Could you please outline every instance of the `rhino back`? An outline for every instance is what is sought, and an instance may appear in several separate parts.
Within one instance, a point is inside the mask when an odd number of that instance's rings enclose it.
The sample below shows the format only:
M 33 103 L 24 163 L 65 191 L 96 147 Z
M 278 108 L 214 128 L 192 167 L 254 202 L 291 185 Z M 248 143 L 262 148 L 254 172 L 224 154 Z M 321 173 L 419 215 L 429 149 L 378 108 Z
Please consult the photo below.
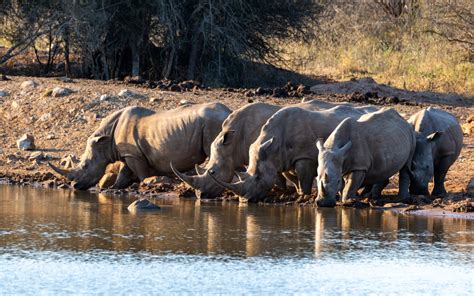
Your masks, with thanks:
M 134 157 L 147 161 L 151 167 L 155 169 L 157 173 L 170 173 L 169 161 L 173 162 L 178 170 L 188 170 L 192 168 L 195 163 L 201 163 L 206 157 L 203 147 L 203 131 L 205 126 L 206 120 L 205 116 L 209 116 L 207 108 L 213 108 L 212 104 L 203 104 L 201 105 L 193 105 L 143 116 L 138 112 L 132 112 L 122 116 L 119 121 L 115 138 L 117 149 L 122 157 Z M 216 117 L 223 119 L 225 115 L 220 115 Z
M 453 155 L 458 156 L 462 148 L 463 139 L 463 135 L 461 127 L 455 116 L 445 111 L 430 107 L 416 113 L 410 117 L 409 122 L 417 132 L 421 133 L 425 137 L 435 132 L 442 132 L 440 139 L 434 142 L 433 151 L 433 157 L 435 161 L 439 158 L 446 155 Z
M 371 183 L 382 181 L 390 177 L 396 173 L 405 165 L 410 162 L 413 155 L 416 143 L 414 132 L 409 124 L 393 109 L 384 109 L 379 111 L 364 115 L 357 120 L 352 122 L 349 134 L 350 139 L 353 143 L 345 170 L 347 172 L 355 170 L 365 170 L 367 173 L 366 182 Z

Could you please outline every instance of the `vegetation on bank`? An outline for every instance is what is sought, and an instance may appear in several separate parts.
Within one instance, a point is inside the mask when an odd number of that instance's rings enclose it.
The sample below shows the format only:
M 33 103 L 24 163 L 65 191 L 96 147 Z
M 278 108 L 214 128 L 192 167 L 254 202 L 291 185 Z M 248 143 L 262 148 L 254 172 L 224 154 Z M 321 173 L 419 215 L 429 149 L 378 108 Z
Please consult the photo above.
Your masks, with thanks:
M 273 65 L 311 76 L 325 76 L 338 80 L 371 75 L 376 81 L 405 89 L 460 93 L 468 97 L 474 96 L 474 2 L 467 0 L 333 0 L 262 1 L 246 0 L 219 1 L 211 0 L 158 0 L 30 1 L 6 0 L 0 2 L 0 46 L 0 71 L 25 75 L 63 75 L 99 79 L 122 79 L 127 76 L 149 79 L 199 80 L 207 85 L 222 85 L 243 86 L 249 80 L 266 82 L 283 73 L 260 67 L 260 63 Z

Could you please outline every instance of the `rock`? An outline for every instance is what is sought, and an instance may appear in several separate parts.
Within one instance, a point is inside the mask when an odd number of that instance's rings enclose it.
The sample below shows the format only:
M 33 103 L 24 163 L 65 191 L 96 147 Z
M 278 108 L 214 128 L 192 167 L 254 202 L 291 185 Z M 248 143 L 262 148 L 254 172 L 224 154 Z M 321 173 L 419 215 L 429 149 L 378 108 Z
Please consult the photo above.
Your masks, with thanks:
M 73 79 L 69 78 L 70 77 L 62 76 L 64 77 L 60 77 L 56 79 L 64 83 L 72 83 L 74 82 Z
M 108 101 L 112 99 L 113 97 L 109 95 L 105 94 L 104 94 L 100 96 L 99 101 Z
M 127 89 L 122 89 L 118 94 L 118 96 L 123 97 L 133 97 L 137 96 L 137 94 Z
M 149 102 L 152 103 L 157 103 L 161 101 L 161 98 L 155 97 L 151 98 L 150 98 Z
M 79 163 L 79 160 L 74 154 L 70 154 L 64 157 L 60 160 L 60 165 L 67 169 L 70 169 L 74 167 L 75 165 L 75 164 Z
M 466 123 L 461 125 L 462 127 L 463 133 L 466 135 L 474 134 L 474 121 L 469 121 Z
M 147 199 L 142 199 L 134 201 L 132 204 L 129 205 L 127 209 L 131 212 L 146 211 L 154 210 L 158 210 L 161 208 L 160 207 L 151 202 Z
M 22 82 L 21 86 L 19 87 L 23 90 L 30 90 L 36 88 L 38 85 L 38 83 L 32 80 L 30 80 Z
M 169 89 L 171 91 L 176 92 L 180 92 L 182 90 L 180 86 L 176 84 L 174 84 L 170 86 Z
M 72 93 L 74 91 L 70 90 L 72 89 L 66 88 L 57 87 L 53 89 L 51 95 L 53 97 L 63 97 L 68 95 Z
M 142 184 L 145 185 L 149 186 L 152 185 L 164 183 L 172 183 L 173 181 L 174 180 L 169 177 L 165 176 L 154 176 L 146 178 L 142 182 Z
M 44 97 L 50 97 L 52 94 L 53 90 L 49 89 L 48 89 L 44 91 L 42 95 Z
M 466 188 L 466 192 L 470 194 L 474 194 L 474 177 L 472 178 L 471 178 Z
M 42 115 L 39 119 L 39 121 L 44 122 L 50 120 L 52 116 L 51 113 L 46 113 Z
M 199 88 L 200 84 L 198 82 L 191 80 L 186 80 L 188 81 L 184 81 L 178 84 L 181 89 L 187 90 L 191 90 L 195 88 Z
M 45 158 L 44 154 L 40 151 L 36 151 L 36 152 L 31 153 L 29 157 L 29 160 L 32 161 L 36 160 L 37 161 L 41 161 L 45 159 Z
M 20 103 L 19 105 L 18 101 L 12 101 L 11 104 L 11 108 L 14 109 L 18 109 L 20 107 Z
M 93 123 L 97 121 L 98 120 L 98 116 L 97 114 L 92 112 L 89 112 L 85 114 L 85 118 L 88 123 Z
M 10 79 L 4 74 L 0 74 L 0 81 L 10 81 Z
M 5 97 L 9 96 L 9 93 L 3 90 L 0 90 L 0 97 Z
M 405 208 L 406 209 L 401 210 L 402 213 L 406 213 L 414 211 L 420 210 L 423 208 L 417 205 L 411 205 Z
M 179 103 L 180 106 L 186 105 L 193 104 L 193 103 L 185 99 L 182 99 Z
M 16 143 L 19 150 L 33 150 L 35 149 L 34 138 L 33 136 L 28 134 L 25 134 L 19 138 Z
M 56 136 L 53 134 L 48 134 L 46 137 L 47 140 L 51 140 L 56 139 Z
M 100 189 L 105 189 L 109 188 L 114 185 L 116 180 L 117 180 L 117 174 L 109 172 L 110 173 L 105 173 L 98 183 Z

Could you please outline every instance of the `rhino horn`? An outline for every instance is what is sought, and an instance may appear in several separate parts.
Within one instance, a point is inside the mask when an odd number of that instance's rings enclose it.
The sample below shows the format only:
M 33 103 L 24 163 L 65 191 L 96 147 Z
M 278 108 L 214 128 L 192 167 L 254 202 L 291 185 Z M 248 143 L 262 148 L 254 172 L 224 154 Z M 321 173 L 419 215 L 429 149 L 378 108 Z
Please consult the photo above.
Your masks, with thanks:
M 67 178 L 68 179 L 72 179 L 71 176 L 71 170 L 63 169 L 60 168 L 56 166 L 49 162 L 48 161 L 48 166 L 52 169 L 57 173 Z
M 214 172 L 211 171 L 210 173 L 208 170 L 208 175 L 218 184 L 222 187 L 231 191 L 240 196 L 244 196 L 245 194 L 245 192 L 244 181 L 240 181 L 235 183 L 228 183 L 221 181 L 215 177 L 213 176 Z
M 176 169 L 174 167 L 172 163 L 170 161 L 170 167 L 174 174 L 182 181 L 193 188 L 197 188 L 197 184 L 198 185 L 196 181 L 193 176 L 188 176 L 180 172 Z
M 198 164 L 195 164 L 195 170 L 197 175 L 200 176 L 204 174 L 205 172 L 205 170 L 201 168 L 200 167 Z

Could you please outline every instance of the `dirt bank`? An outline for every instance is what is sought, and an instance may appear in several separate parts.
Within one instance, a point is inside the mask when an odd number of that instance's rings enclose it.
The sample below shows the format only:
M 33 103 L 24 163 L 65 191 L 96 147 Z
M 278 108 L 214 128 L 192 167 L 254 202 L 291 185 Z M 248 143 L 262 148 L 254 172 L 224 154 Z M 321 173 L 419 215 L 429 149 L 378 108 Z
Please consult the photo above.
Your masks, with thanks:
M 296 103 L 302 100 L 317 99 L 334 102 L 350 101 L 375 103 L 393 107 L 406 117 L 428 106 L 426 103 L 404 102 L 404 97 L 398 97 L 399 100 L 370 100 L 364 101 L 359 94 L 331 94 L 317 95 L 307 92 L 307 88 L 299 91 L 296 86 L 293 90 L 283 87 L 276 90 L 254 89 L 208 89 L 193 85 L 172 89 L 177 91 L 164 90 L 149 83 L 141 84 L 118 82 L 107 82 L 88 80 L 61 80 L 54 78 L 11 77 L 6 81 L 0 81 L 0 117 L 0 180 L 5 183 L 26 184 L 42 184 L 40 186 L 68 188 L 67 182 L 51 173 L 46 164 L 48 160 L 58 164 L 60 159 L 70 154 L 81 155 L 88 137 L 98 126 L 102 118 L 114 111 L 127 106 L 136 105 L 156 110 L 171 109 L 180 105 L 184 101 L 195 103 L 219 101 L 234 109 L 250 102 L 264 102 L 282 105 Z M 467 197 L 465 190 L 469 180 L 474 176 L 474 135 L 465 136 L 464 146 L 459 159 L 448 174 L 446 184 L 451 197 L 457 200 Z M 462 123 L 474 112 L 473 101 L 469 99 L 450 101 L 448 105 L 444 99 L 428 104 L 454 113 Z M 143 195 L 155 195 L 163 191 L 179 190 L 186 196 L 192 195 L 176 180 L 157 184 L 137 186 L 120 193 L 139 193 Z M 36 151 L 22 151 L 17 148 L 16 140 L 26 133 L 31 134 L 35 140 Z M 278 194 L 276 198 L 270 198 L 266 203 L 292 203 L 296 199 L 290 194 Z M 393 181 L 385 192 L 390 194 L 397 190 Z M 311 200 L 298 202 L 311 204 Z M 125 88 L 129 91 L 119 95 Z M 23 83 L 26 81 L 34 81 L 34 83 Z M 64 92 L 54 88 L 63 88 Z M 227 194 L 227 198 L 234 198 Z

